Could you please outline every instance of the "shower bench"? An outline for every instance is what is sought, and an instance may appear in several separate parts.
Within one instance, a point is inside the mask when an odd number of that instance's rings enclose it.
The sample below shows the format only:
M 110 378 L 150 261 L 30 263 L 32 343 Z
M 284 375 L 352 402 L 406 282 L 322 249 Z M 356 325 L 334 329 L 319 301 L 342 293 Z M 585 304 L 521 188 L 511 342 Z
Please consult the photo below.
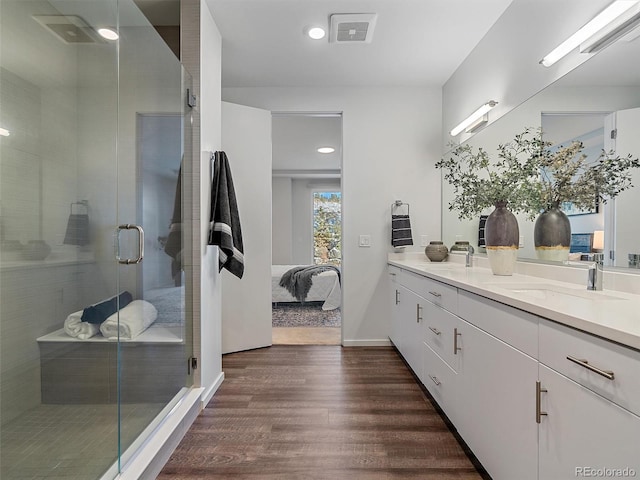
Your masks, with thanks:
M 116 403 L 118 396 L 118 353 L 120 357 L 120 398 L 123 403 L 162 403 L 173 397 L 180 388 L 184 387 L 187 374 L 187 355 L 185 343 L 181 337 L 182 327 L 153 325 L 132 340 L 116 342 L 99 335 L 83 340 L 68 336 L 62 328 L 37 339 L 40 352 L 41 382 L 41 399 L 43 404 L 93 404 Z

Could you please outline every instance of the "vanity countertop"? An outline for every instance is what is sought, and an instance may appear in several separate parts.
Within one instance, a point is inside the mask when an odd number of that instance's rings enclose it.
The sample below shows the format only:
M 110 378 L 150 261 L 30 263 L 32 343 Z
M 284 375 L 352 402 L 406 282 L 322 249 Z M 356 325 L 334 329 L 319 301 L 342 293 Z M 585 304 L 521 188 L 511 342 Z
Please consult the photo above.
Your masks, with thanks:
M 640 351 L 640 295 L 609 290 L 598 291 L 587 291 L 585 270 L 585 285 L 564 282 L 533 276 L 517 274 L 510 276 L 494 276 L 490 269 L 476 266 L 467 268 L 461 263 L 448 262 L 444 263 L 433 263 L 423 259 L 389 259 L 387 263 L 410 271 L 548 319 L 619 343 Z

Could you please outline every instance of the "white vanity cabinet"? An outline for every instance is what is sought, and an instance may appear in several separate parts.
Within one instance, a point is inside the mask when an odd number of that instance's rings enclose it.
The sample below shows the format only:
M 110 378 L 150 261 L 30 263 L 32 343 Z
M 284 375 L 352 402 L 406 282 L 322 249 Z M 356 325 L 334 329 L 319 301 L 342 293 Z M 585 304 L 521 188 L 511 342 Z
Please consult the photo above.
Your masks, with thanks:
M 562 480 L 585 477 L 608 478 L 640 476 L 640 352 L 465 290 L 398 267 L 395 278 L 401 301 L 396 307 L 391 338 L 416 373 L 422 372 L 421 380 L 482 464 L 494 480 Z M 416 350 L 416 335 L 421 335 L 421 350 Z
M 640 352 L 614 343 L 543 319 L 540 325 L 539 379 L 540 383 L 539 450 L 540 478 L 552 480 L 590 476 L 598 478 L 634 477 L 640 475 L 640 384 Z
M 506 479 L 533 480 L 537 478 L 537 425 L 534 420 L 535 404 L 535 386 L 538 374 L 538 360 L 471 323 L 495 322 L 497 318 L 503 318 L 507 329 L 514 327 L 508 323 L 511 308 L 499 304 L 491 305 L 484 303 L 485 299 L 460 291 L 459 304 L 460 312 L 466 312 L 458 328 L 459 362 L 458 378 L 459 386 L 458 408 L 460 412 L 457 428 L 463 438 L 494 480 Z
M 584 477 L 607 478 L 635 477 L 640 474 L 640 418 L 546 366 L 541 364 L 539 374 L 541 388 L 540 397 L 539 452 L 539 479 L 544 480 L 561 480 Z

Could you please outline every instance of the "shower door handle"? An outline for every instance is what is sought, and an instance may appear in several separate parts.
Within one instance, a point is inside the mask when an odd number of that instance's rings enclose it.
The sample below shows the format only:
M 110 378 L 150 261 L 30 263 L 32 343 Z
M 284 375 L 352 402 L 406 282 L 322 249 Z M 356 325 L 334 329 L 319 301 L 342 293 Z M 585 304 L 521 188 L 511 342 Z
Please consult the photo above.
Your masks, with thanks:
M 144 255 L 144 232 L 141 226 L 136 225 L 132 224 L 123 224 L 118 226 L 117 231 L 117 253 L 116 258 L 119 263 L 128 265 L 132 264 L 136 264 L 140 263 L 143 259 Z M 138 234 L 138 253 L 137 257 L 131 259 L 127 258 L 121 258 L 119 254 L 120 250 L 120 230 L 137 230 Z

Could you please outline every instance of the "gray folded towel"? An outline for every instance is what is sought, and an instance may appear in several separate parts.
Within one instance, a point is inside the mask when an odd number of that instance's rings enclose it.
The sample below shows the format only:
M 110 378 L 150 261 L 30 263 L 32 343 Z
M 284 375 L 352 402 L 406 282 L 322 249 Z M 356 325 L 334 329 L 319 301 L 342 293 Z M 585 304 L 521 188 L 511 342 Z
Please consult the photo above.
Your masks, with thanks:
M 412 235 L 409 214 L 405 215 L 392 215 L 391 243 L 393 247 L 400 247 L 409 245 L 413 245 Z

